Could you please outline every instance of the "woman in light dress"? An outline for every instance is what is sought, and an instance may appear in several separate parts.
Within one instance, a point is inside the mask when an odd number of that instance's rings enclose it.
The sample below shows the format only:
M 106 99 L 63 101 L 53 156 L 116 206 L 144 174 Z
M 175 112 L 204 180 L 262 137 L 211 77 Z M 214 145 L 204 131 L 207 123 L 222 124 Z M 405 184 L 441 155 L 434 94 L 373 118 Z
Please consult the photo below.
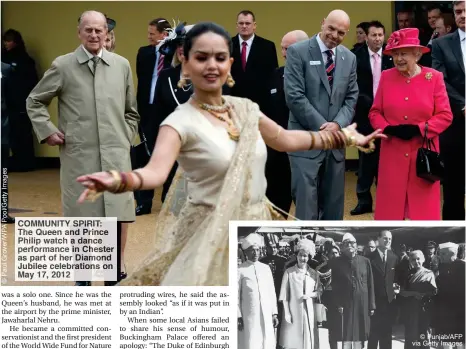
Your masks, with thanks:
M 283 318 L 281 323 L 279 345 L 279 349 L 312 349 L 319 348 L 318 333 L 318 329 L 314 312 L 314 303 L 316 298 L 320 297 L 322 292 L 318 272 L 310 268 L 307 260 L 315 255 L 315 247 L 313 242 L 308 239 L 302 239 L 297 246 L 297 264 L 287 269 L 284 274 L 281 287 L 279 299 L 282 303 L 283 307 Z
M 341 148 L 352 146 L 373 148 L 373 139 L 386 137 L 378 130 L 366 137 L 357 132 L 354 125 L 337 132 L 287 131 L 261 113 L 257 105 L 247 99 L 222 95 L 222 86 L 226 83 L 231 86 L 235 83 L 230 74 L 232 62 L 232 42 L 228 33 L 221 27 L 213 23 L 198 23 L 187 33 L 184 44 L 183 80 L 188 79 L 192 82 L 194 93 L 188 102 L 181 105 L 161 124 L 153 154 L 148 164 L 143 168 L 125 173 L 115 171 L 94 173 L 82 176 L 77 179 L 86 188 L 80 197 L 79 202 L 92 199 L 106 191 L 117 193 L 125 191 L 158 188 L 164 183 L 176 160 L 184 173 L 187 185 L 179 186 L 181 173 L 176 175 L 156 223 L 154 249 L 121 285 L 228 285 L 228 264 L 229 220 L 269 220 L 279 216 L 265 196 L 267 183 L 265 178 L 266 144 L 279 151 L 290 152 L 299 150 Z

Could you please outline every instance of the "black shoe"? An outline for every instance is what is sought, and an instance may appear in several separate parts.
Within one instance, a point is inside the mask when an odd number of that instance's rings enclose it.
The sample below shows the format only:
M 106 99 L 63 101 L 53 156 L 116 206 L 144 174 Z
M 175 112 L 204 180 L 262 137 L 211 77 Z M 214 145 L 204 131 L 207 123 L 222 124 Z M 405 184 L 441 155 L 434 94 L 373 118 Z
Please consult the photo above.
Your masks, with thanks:
M 368 204 L 360 204 L 358 203 L 356 207 L 352 210 L 350 212 L 351 215 L 359 215 L 373 212 L 372 207 L 372 205 Z
M 126 279 L 127 277 L 127 273 L 123 272 L 121 272 L 119 276 L 118 281 L 105 281 L 104 284 L 106 286 L 115 286 L 117 284 L 122 280 Z
M 75 284 L 75 286 L 91 286 L 91 282 L 89 281 L 76 281 Z
M 142 204 L 144 205 L 138 205 L 136 208 L 136 216 L 144 215 L 149 214 L 151 213 L 151 209 L 152 207 L 147 204 Z
M 2 223 L 9 224 L 14 224 L 15 222 L 15 218 L 8 215 L 7 216 L 2 222 Z

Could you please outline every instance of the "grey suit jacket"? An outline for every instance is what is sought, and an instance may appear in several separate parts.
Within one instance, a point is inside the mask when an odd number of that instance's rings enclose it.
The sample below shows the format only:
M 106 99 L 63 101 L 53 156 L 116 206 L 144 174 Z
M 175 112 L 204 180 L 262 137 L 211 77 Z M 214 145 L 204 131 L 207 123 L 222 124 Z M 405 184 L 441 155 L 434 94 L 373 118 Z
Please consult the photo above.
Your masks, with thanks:
M 437 70 L 443 73 L 452 111 L 455 117 L 460 117 L 464 119 L 461 111 L 465 105 L 465 69 L 462 54 L 459 34 L 457 29 L 455 32 L 433 40 L 432 45 L 432 67 Z
M 355 55 L 345 47 L 340 45 L 336 47 L 334 81 L 332 91 L 330 87 L 325 70 L 325 64 L 315 35 L 308 40 L 299 42 L 288 47 L 284 79 L 284 85 L 286 101 L 290 111 L 289 130 L 299 130 L 318 131 L 322 124 L 326 122 L 337 122 L 342 128 L 347 126 L 352 122 L 358 97 L 357 75 L 356 70 L 357 66 Z M 309 158 L 316 158 L 323 150 L 313 150 L 290 153 L 290 155 Z M 337 161 L 343 161 L 345 156 L 345 150 L 332 150 L 334 156 Z

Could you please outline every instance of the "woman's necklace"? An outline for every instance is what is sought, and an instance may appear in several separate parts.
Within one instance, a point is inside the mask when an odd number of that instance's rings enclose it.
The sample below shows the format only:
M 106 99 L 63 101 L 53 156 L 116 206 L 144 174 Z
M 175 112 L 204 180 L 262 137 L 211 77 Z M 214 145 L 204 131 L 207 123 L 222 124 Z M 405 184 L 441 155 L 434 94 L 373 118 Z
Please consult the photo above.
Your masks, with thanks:
M 421 69 L 417 64 L 416 67 L 413 73 L 414 74 L 409 74 L 409 72 L 406 74 L 401 74 L 405 77 L 409 79 L 412 78 L 420 73 Z
M 184 92 L 188 92 L 191 88 L 192 87 L 192 83 L 187 83 L 186 85 L 181 87 Z M 180 76 L 180 80 L 183 79 L 183 76 Z
M 240 133 L 238 129 L 234 124 L 232 120 L 231 111 L 231 107 L 222 96 L 222 106 L 216 106 L 203 103 L 196 99 L 196 98 L 193 94 L 191 97 L 197 104 L 201 109 L 206 111 L 218 119 L 228 124 L 227 132 L 230 138 L 235 141 L 238 141 L 240 137 Z M 228 118 L 227 118 L 217 113 L 228 113 Z

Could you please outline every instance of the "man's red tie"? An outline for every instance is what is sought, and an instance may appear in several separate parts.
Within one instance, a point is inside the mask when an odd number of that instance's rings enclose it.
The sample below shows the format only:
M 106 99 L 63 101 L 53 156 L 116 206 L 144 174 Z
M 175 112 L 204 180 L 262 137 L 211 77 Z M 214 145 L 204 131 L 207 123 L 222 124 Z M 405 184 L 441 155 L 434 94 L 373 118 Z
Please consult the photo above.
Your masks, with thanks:
M 243 41 L 242 44 L 241 58 L 242 68 L 244 72 L 246 68 L 246 64 L 247 58 L 246 60 L 247 52 L 247 42 Z
M 159 76 L 161 71 L 162 71 L 164 64 L 164 56 L 163 54 L 159 54 L 159 57 L 157 69 L 157 76 Z

